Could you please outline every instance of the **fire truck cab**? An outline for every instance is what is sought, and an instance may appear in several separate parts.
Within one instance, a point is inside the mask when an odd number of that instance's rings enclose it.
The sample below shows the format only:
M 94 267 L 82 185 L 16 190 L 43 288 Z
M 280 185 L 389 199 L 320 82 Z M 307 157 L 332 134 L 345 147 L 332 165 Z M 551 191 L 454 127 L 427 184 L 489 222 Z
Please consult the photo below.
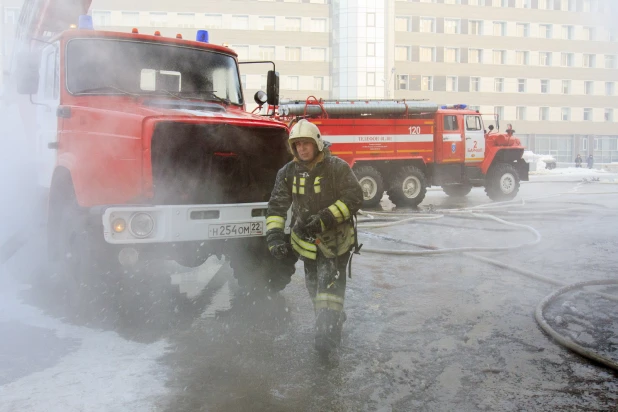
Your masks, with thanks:
M 331 152 L 347 161 L 353 169 L 363 188 L 365 207 L 377 206 L 386 190 L 391 201 L 398 206 L 417 206 L 424 198 L 428 186 L 441 186 L 448 196 L 465 196 L 474 187 L 484 186 L 487 194 L 492 200 L 510 200 L 516 196 L 521 180 L 528 180 L 528 165 L 522 158 L 524 149 L 519 140 L 510 134 L 486 132 L 481 114 L 462 105 L 441 106 L 425 101 L 350 101 L 321 101 L 312 97 L 303 102 L 291 102 L 280 107 L 279 112 L 284 119 L 290 121 L 304 117 L 319 126 L 325 140 L 332 143 Z

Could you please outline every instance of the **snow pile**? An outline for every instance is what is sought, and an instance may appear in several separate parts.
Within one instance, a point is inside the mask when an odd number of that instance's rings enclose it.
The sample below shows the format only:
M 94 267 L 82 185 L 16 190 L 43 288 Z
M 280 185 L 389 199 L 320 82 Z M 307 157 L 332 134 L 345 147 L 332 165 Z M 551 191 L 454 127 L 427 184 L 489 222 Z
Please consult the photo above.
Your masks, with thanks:
M 595 176 L 606 175 L 609 173 L 603 170 L 583 168 L 567 167 L 569 168 L 558 168 L 550 170 L 543 168 L 537 168 L 537 172 L 530 172 L 531 175 L 558 175 L 581 176 L 583 177 L 588 176 Z

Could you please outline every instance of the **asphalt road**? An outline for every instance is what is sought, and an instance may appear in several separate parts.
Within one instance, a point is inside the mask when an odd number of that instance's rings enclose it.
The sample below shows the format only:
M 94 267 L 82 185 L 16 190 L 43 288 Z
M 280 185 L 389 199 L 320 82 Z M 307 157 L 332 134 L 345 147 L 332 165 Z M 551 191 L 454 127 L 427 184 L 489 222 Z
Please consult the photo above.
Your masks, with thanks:
M 301 265 L 289 286 L 280 294 L 271 296 L 239 291 L 226 263 L 213 259 L 191 273 L 172 263 L 151 265 L 128 277 L 125 293 L 111 297 L 96 291 L 79 311 L 71 311 L 61 297 L 61 285 L 40 275 L 49 270 L 37 261 L 40 239 L 32 239 L 3 266 L 4 303 L 17 296 L 24 308 L 35 308 L 42 317 L 96 333 L 114 332 L 121 340 L 149 348 L 162 342 L 166 348 L 155 358 L 157 376 L 144 369 L 135 379 L 162 384 L 156 395 L 142 394 L 142 406 L 115 400 L 115 410 L 198 411 L 543 411 L 564 410 L 611 411 L 618 405 L 618 374 L 573 353 L 553 341 L 538 327 L 533 315 L 537 304 L 557 286 L 518 274 L 510 268 L 526 269 L 565 284 L 594 279 L 616 279 L 618 236 L 618 194 L 618 184 L 536 180 L 523 185 L 518 199 L 527 199 L 523 204 L 484 211 L 511 222 L 533 226 L 543 238 L 536 246 L 522 246 L 535 240 L 532 232 L 492 221 L 448 214 L 438 220 L 416 221 L 384 228 L 363 229 L 361 240 L 367 248 L 422 250 L 396 240 L 401 239 L 444 249 L 467 246 L 512 247 L 509 251 L 474 253 L 506 263 L 509 268 L 497 267 L 459 253 L 427 256 L 400 256 L 364 253 L 353 261 L 353 277 L 348 282 L 343 347 L 326 362 L 314 354 L 312 334 L 314 315 L 305 290 Z M 14 393 L 20 381 L 57 365 L 85 341 L 70 334 L 54 333 L 50 326 L 30 321 L 28 316 L 5 316 L 0 322 L 0 411 L 23 405 L 25 396 L 36 411 L 38 391 L 23 395 Z M 574 291 L 553 302 L 546 311 L 547 320 L 569 338 L 618 361 L 618 314 L 615 303 L 591 293 Z M 441 211 L 489 204 L 482 189 L 476 189 L 464 200 L 449 199 L 439 190 L 430 190 L 420 210 L 437 215 Z M 93 400 L 88 407 L 63 410 L 109 410 L 109 399 Z M 99 363 L 109 362 L 113 349 L 97 359 Z M 618 289 L 596 288 L 618 295 Z M 381 210 L 393 209 L 385 199 Z M 11 403 L 3 403 L 6 394 L 11 395 Z M 385 217 L 373 214 L 374 222 Z M 64 389 L 55 388 L 58 397 Z

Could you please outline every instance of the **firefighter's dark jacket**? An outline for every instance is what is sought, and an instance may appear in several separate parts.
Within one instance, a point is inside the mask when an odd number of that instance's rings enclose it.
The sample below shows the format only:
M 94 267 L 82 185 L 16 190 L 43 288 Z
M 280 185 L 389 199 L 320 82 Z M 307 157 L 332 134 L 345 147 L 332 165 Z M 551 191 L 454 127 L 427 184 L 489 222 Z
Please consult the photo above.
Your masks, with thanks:
M 281 217 L 285 219 L 288 209 L 292 206 L 292 225 L 299 221 L 302 225 L 311 216 L 339 201 L 343 202 L 352 216 L 358 211 L 363 201 L 363 194 L 359 183 L 348 164 L 341 159 L 331 155 L 329 150 L 326 146 L 323 151 L 319 153 L 315 165 L 305 165 L 296 158 L 285 165 L 278 173 L 268 206 L 268 217 Z

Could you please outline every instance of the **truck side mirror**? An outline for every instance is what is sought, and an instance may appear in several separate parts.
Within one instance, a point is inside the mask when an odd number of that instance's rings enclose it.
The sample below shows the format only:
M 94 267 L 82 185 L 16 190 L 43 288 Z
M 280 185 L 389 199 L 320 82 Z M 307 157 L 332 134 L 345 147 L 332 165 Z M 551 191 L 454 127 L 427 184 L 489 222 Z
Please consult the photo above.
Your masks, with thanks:
M 267 98 L 267 103 L 270 105 L 275 106 L 279 104 L 279 73 L 274 71 L 270 70 L 267 76 L 267 92 L 266 90 Z
M 20 94 L 32 95 L 38 93 L 39 79 L 39 69 L 40 57 L 39 53 L 27 51 L 29 52 L 22 52 L 16 56 L 16 66 L 14 69 L 17 75 L 16 83 L 17 91 Z

